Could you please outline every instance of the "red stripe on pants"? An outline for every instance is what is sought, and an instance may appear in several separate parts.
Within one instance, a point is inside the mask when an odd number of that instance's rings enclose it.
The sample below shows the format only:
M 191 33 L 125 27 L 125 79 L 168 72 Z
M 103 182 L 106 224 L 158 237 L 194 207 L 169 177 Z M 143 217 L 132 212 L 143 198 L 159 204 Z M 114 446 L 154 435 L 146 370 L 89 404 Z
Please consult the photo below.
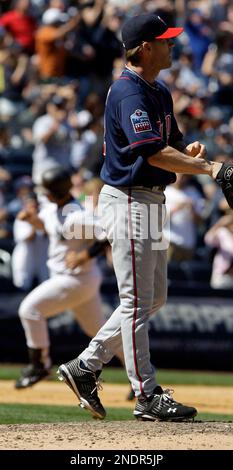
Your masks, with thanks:
M 128 209 L 129 231 L 129 235 L 131 246 L 132 269 L 133 277 L 133 286 L 134 300 L 132 332 L 132 336 L 133 352 L 135 371 L 139 381 L 141 394 L 144 395 L 143 387 L 142 383 L 142 379 L 139 373 L 137 361 L 136 348 L 136 332 L 135 334 L 136 327 L 136 323 L 138 303 L 137 288 L 136 273 L 135 252 L 133 234 L 132 218 L 131 209 L 131 204 L 132 200 L 131 193 L 131 189 L 129 189 L 128 198 Z

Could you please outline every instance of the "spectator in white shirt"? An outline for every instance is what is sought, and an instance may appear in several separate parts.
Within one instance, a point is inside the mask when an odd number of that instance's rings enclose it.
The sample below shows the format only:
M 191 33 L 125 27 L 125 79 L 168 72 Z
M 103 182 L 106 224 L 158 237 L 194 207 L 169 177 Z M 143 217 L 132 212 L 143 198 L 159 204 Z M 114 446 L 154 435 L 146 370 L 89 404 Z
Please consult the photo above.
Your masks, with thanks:
M 218 289 L 233 289 L 233 210 L 231 213 L 220 218 L 217 223 L 212 226 L 205 236 L 205 243 L 209 246 L 217 249 L 213 262 L 211 281 L 211 287 Z
M 202 222 L 202 214 L 204 206 L 204 200 L 202 195 L 190 181 L 191 176 L 179 174 L 175 183 L 167 187 L 165 191 L 167 209 L 170 222 L 170 228 L 166 227 L 164 232 L 167 239 L 170 239 L 170 245 L 168 251 L 168 260 L 177 262 L 191 260 L 193 257 L 196 245 L 197 233 L 196 224 Z

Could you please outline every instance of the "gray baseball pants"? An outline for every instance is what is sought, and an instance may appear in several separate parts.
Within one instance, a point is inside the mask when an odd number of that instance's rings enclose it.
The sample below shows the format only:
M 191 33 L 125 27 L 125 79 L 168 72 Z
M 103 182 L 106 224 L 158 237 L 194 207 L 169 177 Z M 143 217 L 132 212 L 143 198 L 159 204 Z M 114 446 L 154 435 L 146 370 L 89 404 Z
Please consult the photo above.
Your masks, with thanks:
M 145 395 L 150 397 L 156 385 L 155 371 L 150 361 L 148 326 L 150 315 L 154 313 L 165 303 L 167 294 L 167 251 L 164 244 L 160 242 L 162 215 L 165 198 L 163 192 L 155 186 L 151 189 L 142 187 L 128 188 L 117 188 L 105 185 L 101 192 L 99 202 L 99 211 L 103 221 L 103 227 L 112 246 L 113 263 L 118 284 L 120 304 L 79 357 L 91 370 L 95 371 L 102 368 L 103 364 L 109 362 L 122 343 L 127 374 L 134 390 L 136 396 Z M 160 229 L 156 230 L 159 223 Z

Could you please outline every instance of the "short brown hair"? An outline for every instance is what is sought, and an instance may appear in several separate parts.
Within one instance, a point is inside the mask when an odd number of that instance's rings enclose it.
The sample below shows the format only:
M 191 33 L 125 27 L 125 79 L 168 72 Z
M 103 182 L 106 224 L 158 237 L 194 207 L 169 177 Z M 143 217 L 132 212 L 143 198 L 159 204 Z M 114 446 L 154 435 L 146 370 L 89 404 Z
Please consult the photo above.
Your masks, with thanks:
M 125 54 L 126 54 L 126 60 L 130 62 L 133 65 L 138 65 L 140 61 L 140 57 L 141 45 L 138 46 L 132 49 L 127 50 Z

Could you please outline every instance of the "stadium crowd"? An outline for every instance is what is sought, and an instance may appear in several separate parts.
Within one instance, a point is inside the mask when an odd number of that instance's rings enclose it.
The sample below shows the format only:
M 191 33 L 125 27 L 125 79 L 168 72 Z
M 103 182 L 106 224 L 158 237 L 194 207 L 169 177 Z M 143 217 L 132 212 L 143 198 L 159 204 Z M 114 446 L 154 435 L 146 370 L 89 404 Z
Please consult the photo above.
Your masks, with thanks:
M 42 173 L 47 169 L 60 164 L 72 172 L 73 195 L 82 201 L 86 195 L 92 195 L 96 198 L 101 187 L 99 174 L 102 162 L 103 120 L 104 104 L 109 84 L 119 76 L 124 65 L 124 54 L 119 31 L 125 19 L 138 13 L 155 11 L 171 26 L 184 26 L 186 32 L 175 41 L 173 66 L 169 69 L 162 71 L 159 78 L 168 86 L 172 93 L 177 121 L 187 143 L 199 140 L 206 145 L 209 159 L 219 161 L 232 161 L 233 125 L 233 8 L 231 0 L 17 0 L 12 2 L 0 0 L 0 260 L 0 266 L 4 264 L 4 255 L 13 251 L 12 266 L 15 286 L 28 290 L 32 285 L 27 275 L 29 271 L 25 266 L 28 250 L 40 250 L 34 246 L 46 246 L 46 242 L 41 235 L 16 226 L 16 215 L 30 199 L 32 204 L 34 187 L 40 184 Z M 171 242 L 169 250 L 169 275 L 171 280 L 183 274 L 184 279 L 195 280 L 195 276 L 215 288 L 233 288 L 233 215 L 222 195 L 220 188 L 206 176 L 191 177 L 187 176 L 178 176 L 177 182 L 165 190 L 171 221 Z M 46 276 L 40 266 L 34 266 L 30 273 L 31 281 L 35 275 L 39 282 Z M 19 274 L 19 262 L 23 259 L 24 273 Z

